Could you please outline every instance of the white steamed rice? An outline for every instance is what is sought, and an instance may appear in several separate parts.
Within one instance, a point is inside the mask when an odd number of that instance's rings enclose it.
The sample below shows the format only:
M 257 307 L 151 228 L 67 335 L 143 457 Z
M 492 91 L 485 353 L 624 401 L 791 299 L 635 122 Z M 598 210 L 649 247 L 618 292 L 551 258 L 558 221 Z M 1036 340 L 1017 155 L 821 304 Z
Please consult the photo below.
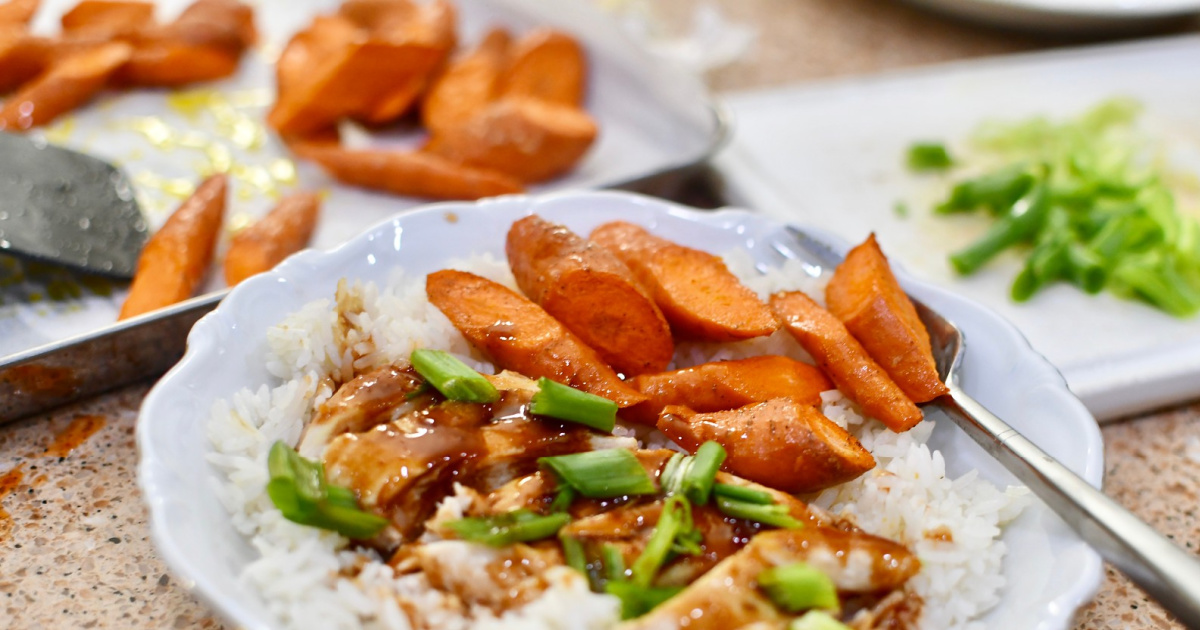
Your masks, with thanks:
M 214 405 L 208 431 L 213 450 L 208 459 L 220 474 L 215 486 L 236 527 L 260 555 L 239 577 L 285 628 L 358 629 L 448 628 L 587 630 L 611 627 L 620 619 L 616 599 L 590 592 L 585 578 L 561 566 L 546 575 L 549 587 L 539 599 L 499 617 L 484 607 L 466 608 L 458 597 L 434 589 L 422 573 L 398 576 L 373 552 L 347 549 L 347 540 L 335 534 L 289 522 L 273 507 L 267 494 L 267 451 L 276 439 L 295 445 L 313 410 L 355 372 L 403 359 L 416 347 L 444 348 L 488 372 L 491 366 L 424 297 L 424 278 L 397 274 L 382 287 L 369 283 L 346 287 L 340 297 L 361 298 L 362 312 L 348 317 L 349 332 L 340 324 L 333 300 L 312 302 L 269 331 L 266 364 L 278 382 L 243 391 Z M 969 629 L 979 624 L 972 621 L 996 604 L 1003 585 L 1001 528 L 1022 510 L 1024 488 L 999 489 L 971 472 L 958 479 L 946 478 L 943 456 L 925 446 L 934 425 L 927 420 L 905 434 L 895 434 L 874 420 L 864 419 L 854 404 L 833 391 L 823 394 L 825 414 L 854 433 L 877 458 L 878 466 L 863 477 L 807 499 L 823 508 L 853 517 L 864 530 L 908 544 L 922 561 L 922 570 L 908 585 L 925 600 L 920 626 L 924 629 Z M 770 337 L 729 344 L 680 343 L 676 356 L 677 367 L 762 354 L 779 354 L 812 361 L 785 331 Z M 802 290 L 820 300 L 825 279 L 812 277 L 795 261 L 761 275 L 743 253 L 726 258 L 730 268 L 763 297 L 778 290 Z M 457 540 L 436 543 L 463 580 L 486 579 L 486 572 L 476 570 L 494 551 Z M 516 288 L 508 266 L 488 255 L 447 265 L 476 273 Z M 452 518 L 465 500 L 455 496 L 443 502 L 438 517 Z M 660 435 L 649 437 L 648 447 L 663 446 Z

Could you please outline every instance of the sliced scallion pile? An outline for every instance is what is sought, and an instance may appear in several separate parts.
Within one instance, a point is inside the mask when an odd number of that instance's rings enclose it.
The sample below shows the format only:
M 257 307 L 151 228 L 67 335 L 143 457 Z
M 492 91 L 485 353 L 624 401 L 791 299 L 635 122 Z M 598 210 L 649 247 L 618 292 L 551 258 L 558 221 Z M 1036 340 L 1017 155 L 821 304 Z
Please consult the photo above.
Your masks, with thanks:
M 619 448 L 584 452 L 559 456 L 538 458 L 538 464 L 554 472 L 562 483 L 569 485 L 581 495 L 590 498 L 611 498 L 620 496 L 653 494 L 657 492 L 656 485 L 631 451 Z
M 840 606 L 836 587 L 828 576 L 814 567 L 805 563 L 797 563 L 772 567 L 761 572 L 756 579 L 758 585 L 780 609 L 793 613 L 814 609 L 838 611 Z
M 490 403 L 499 399 L 499 392 L 484 376 L 447 352 L 422 348 L 413 351 L 410 357 L 410 361 L 414 369 L 431 385 L 449 400 L 476 403 Z
M 570 519 L 569 514 L 559 513 L 540 515 L 526 509 L 520 509 L 502 514 L 482 517 L 468 517 L 447 523 L 446 527 L 455 533 L 460 539 L 500 547 L 522 542 L 534 541 L 554 536 Z
M 681 493 L 695 504 L 702 505 L 708 502 L 713 486 L 716 473 L 726 458 L 726 451 L 718 442 L 708 441 L 701 445 L 694 456 L 688 456 L 678 453 L 671 458 L 663 469 L 662 478 L 663 489 L 669 494 Z
M 270 477 L 267 487 L 268 495 L 285 518 L 297 523 L 334 531 L 349 538 L 364 539 L 373 536 L 385 527 L 389 521 L 381 517 L 361 510 L 353 491 L 327 483 L 323 466 L 320 462 L 305 459 L 283 441 L 276 441 L 268 453 L 268 470 Z
M 551 417 L 584 425 L 610 434 L 614 428 L 618 405 L 611 400 L 572 388 L 543 377 L 538 380 L 539 391 L 531 399 L 529 410 L 533 414 Z

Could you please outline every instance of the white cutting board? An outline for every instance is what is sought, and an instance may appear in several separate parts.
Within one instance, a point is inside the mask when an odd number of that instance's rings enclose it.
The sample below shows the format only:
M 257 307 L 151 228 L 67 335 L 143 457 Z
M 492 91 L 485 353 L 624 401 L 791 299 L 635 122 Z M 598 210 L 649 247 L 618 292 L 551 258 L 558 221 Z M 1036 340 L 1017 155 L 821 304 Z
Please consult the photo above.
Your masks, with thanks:
M 1071 116 L 1108 97 L 1128 94 L 1145 104 L 1144 123 L 1151 132 L 1163 137 L 1173 155 L 1200 175 L 1200 35 L 958 63 L 899 73 L 728 95 L 735 118 L 734 142 L 716 161 L 726 179 L 729 201 L 779 217 L 818 224 L 855 243 L 874 230 L 886 252 L 909 271 L 993 308 L 1017 326 L 1038 350 L 1061 369 L 1072 389 L 1101 421 L 1200 397 L 1200 317 L 1180 321 L 1144 305 L 1104 295 L 1090 297 L 1068 286 L 1051 287 L 1024 305 L 1008 300 L 1009 284 L 1021 265 L 1017 255 L 1005 255 L 974 277 L 957 277 L 946 261 L 947 253 L 972 241 L 986 224 L 975 217 L 931 218 L 929 208 L 947 188 L 945 182 L 908 172 L 903 163 L 906 147 L 920 139 L 962 141 L 981 120 L 1021 118 L 1037 114 Z M 895 212 L 897 201 L 908 202 L 907 218 Z

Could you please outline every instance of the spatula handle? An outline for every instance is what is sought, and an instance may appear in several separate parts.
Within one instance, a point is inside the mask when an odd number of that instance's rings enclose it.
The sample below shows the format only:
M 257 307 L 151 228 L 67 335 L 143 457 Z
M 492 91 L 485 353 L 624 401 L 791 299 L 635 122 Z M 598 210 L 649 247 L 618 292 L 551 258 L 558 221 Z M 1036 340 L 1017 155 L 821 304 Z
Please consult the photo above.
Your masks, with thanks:
M 1188 627 L 1200 629 L 1200 560 L 1168 539 L 1054 459 L 976 401 L 955 384 L 950 384 L 950 392 L 933 403 L 953 418 L 965 432 L 1045 502 L 1083 539 Z

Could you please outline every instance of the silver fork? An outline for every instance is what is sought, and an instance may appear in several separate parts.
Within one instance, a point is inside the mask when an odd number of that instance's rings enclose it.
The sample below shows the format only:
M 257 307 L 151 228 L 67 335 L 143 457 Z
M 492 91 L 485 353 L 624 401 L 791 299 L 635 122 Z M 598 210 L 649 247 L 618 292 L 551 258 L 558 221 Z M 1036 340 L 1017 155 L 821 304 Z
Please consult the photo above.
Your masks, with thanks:
M 962 333 L 954 324 L 914 298 L 918 312 L 929 332 L 939 373 L 951 391 L 926 405 L 940 409 L 967 434 L 1035 493 L 1084 540 L 1189 628 L 1200 628 L 1200 560 L 1172 542 L 1053 458 L 967 394 L 958 384 L 958 368 L 966 345 Z M 833 269 L 844 258 L 829 248 L 826 244 L 797 228 L 789 226 L 787 230 L 801 248 L 823 265 Z

